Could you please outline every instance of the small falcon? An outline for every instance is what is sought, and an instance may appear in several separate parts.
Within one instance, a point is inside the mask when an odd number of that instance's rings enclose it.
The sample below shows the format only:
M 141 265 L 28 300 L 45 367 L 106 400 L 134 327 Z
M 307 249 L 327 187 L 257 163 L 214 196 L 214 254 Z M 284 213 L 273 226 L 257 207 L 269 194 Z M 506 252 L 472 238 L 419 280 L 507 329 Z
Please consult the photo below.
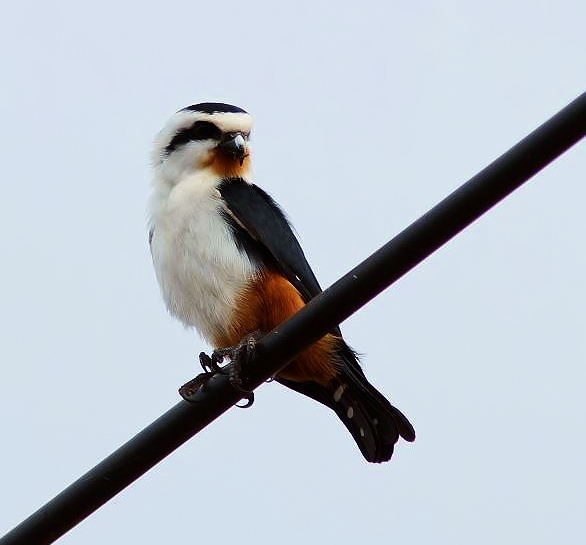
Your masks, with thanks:
M 184 108 L 174 114 L 156 138 L 153 155 L 154 179 L 150 203 L 149 240 L 156 276 L 169 312 L 189 327 L 193 327 L 216 349 L 236 346 L 251 335 L 266 334 L 296 312 L 322 291 L 282 210 L 266 192 L 252 183 L 249 137 L 252 125 L 251 116 L 242 108 L 222 103 L 201 103 Z M 414 429 L 405 416 L 368 382 L 353 351 L 343 340 L 340 330 L 336 328 L 286 366 L 274 379 L 280 383 L 321 403 L 333 410 L 348 429 L 366 460 L 377 463 L 390 460 L 399 437 L 411 442 L 415 439 Z

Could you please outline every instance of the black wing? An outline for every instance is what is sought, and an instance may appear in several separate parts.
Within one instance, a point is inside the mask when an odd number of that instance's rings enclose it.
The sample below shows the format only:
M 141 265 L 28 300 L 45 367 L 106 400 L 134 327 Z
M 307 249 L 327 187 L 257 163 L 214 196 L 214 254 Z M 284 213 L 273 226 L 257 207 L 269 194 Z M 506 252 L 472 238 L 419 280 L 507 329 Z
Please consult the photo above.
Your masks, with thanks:
M 249 183 L 241 178 L 226 178 L 218 188 L 232 216 L 226 213 L 226 219 L 232 226 L 234 235 L 238 245 L 254 260 L 267 264 L 267 260 L 279 269 L 288 281 L 295 286 L 306 302 L 320 293 L 322 290 L 284 213 L 279 206 L 267 193 L 257 186 Z
M 401 412 L 390 404 L 388 400 L 368 382 L 353 351 L 342 339 L 340 329 L 336 328 L 332 333 L 339 337 L 337 355 L 341 364 L 338 370 L 338 381 L 326 387 L 312 382 L 298 382 L 277 378 L 280 383 L 333 409 L 350 432 L 367 460 L 373 462 L 379 462 L 389 460 L 400 434 L 408 441 L 413 441 L 415 437 L 413 427 Z M 306 302 L 320 293 L 321 288 L 285 215 L 276 202 L 262 189 L 239 178 L 227 178 L 220 184 L 219 189 L 227 207 L 225 218 L 232 227 L 237 245 L 254 261 L 265 266 L 277 268 L 297 289 Z M 348 386 L 341 398 L 334 397 L 339 384 Z

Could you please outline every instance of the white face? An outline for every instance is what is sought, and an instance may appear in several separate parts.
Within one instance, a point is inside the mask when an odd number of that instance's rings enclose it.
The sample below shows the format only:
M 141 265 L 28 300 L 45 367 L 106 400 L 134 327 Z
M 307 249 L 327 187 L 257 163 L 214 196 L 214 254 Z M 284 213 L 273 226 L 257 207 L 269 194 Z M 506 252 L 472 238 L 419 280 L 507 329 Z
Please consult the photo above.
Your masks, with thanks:
M 242 134 L 248 151 L 248 139 L 252 126 L 252 119 L 249 114 L 242 112 L 222 112 L 206 113 L 198 111 L 182 110 L 174 114 L 156 137 L 152 157 L 152 162 L 158 176 L 168 183 L 174 184 L 183 175 L 189 172 L 204 170 L 213 166 L 215 154 L 219 153 L 218 145 L 224 136 L 229 133 Z M 241 170 L 245 171 L 248 167 L 247 163 Z

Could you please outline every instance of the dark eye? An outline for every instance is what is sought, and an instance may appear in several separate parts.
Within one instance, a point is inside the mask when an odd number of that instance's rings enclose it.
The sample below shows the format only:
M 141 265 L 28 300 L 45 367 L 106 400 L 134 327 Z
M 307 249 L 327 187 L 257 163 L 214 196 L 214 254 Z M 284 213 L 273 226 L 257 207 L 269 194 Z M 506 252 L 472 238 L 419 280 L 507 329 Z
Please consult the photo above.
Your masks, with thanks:
M 220 139 L 222 134 L 221 130 L 217 126 L 210 122 L 204 121 L 197 121 L 189 127 L 179 130 L 172 139 L 165 149 L 165 154 L 168 155 L 181 146 L 191 141 L 197 141 L 211 139 Z

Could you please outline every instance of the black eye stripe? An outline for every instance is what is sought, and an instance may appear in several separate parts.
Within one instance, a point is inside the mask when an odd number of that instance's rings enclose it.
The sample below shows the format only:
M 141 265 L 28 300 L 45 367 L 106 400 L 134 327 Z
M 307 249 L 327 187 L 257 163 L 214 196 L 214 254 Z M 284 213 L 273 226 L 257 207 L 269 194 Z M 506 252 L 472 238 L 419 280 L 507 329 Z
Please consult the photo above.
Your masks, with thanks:
M 191 141 L 205 140 L 210 139 L 215 139 L 219 140 L 221 138 L 222 132 L 217 126 L 210 122 L 204 121 L 197 121 L 191 125 L 191 126 L 178 131 L 164 150 L 165 155 L 168 155 L 181 146 Z
M 193 140 L 216 139 L 220 139 L 222 135 L 222 131 L 214 124 L 210 122 L 202 121 L 196 121 L 190 129 L 191 133 L 191 139 Z

